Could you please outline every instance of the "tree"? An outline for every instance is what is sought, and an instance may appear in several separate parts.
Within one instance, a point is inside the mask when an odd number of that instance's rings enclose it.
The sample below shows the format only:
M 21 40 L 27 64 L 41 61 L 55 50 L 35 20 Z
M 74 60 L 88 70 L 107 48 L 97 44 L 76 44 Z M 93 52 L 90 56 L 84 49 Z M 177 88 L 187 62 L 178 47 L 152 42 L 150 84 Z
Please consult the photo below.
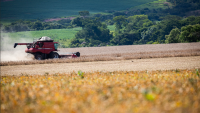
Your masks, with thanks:
M 109 29 L 107 29 L 107 25 L 100 22 L 98 18 L 94 19 L 88 18 L 84 19 L 83 19 L 77 23 L 81 22 L 79 23 L 82 23 L 80 25 L 82 26 L 82 30 L 76 33 L 75 38 L 75 39 L 71 41 L 71 43 L 70 47 L 74 47 L 74 46 L 78 47 L 87 46 L 97 46 L 101 44 L 101 43 L 105 43 L 109 42 L 112 37 L 112 35 L 110 33 Z
M 71 21 L 72 26 L 73 25 L 75 25 L 80 27 L 84 27 L 83 23 L 83 19 L 79 17 L 75 18 Z
M 150 26 L 154 25 L 153 24 L 153 22 L 149 20 L 147 15 L 136 15 L 132 16 L 129 16 L 127 19 L 123 16 L 116 16 L 113 20 L 115 23 L 117 30 L 114 37 L 110 42 L 114 45 L 130 45 L 139 40 L 141 40 L 141 43 L 145 43 L 146 39 L 145 40 L 143 39 L 147 36 L 150 36 L 153 31 L 154 27 L 150 30 Z M 142 39 L 140 38 L 142 33 L 143 36 Z
M 78 39 L 74 38 L 70 41 L 72 42 L 68 45 L 71 47 L 79 47 L 80 45 L 80 43 Z
M 180 42 L 179 36 L 180 34 L 180 32 L 178 28 L 174 28 L 176 29 L 172 29 L 169 35 L 165 35 L 166 40 L 164 41 L 167 43 L 176 43 Z
M 114 37 L 114 38 L 110 40 L 111 43 L 115 45 L 132 45 L 133 43 L 132 38 L 130 38 L 134 36 L 133 35 L 126 32 L 127 33 L 120 33 Z
M 153 23 L 153 22 L 148 19 L 148 15 L 136 15 L 128 17 L 128 19 L 127 19 L 130 24 L 129 23 L 127 27 L 132 28 L 130 27 L 134 27 L 138 29 L 139 28 L 144 27 L 148 27 L 154 24 Z M 129 30 L 130 32 L 130 29 Z
M 32 22 L 31 29 L 36 30 L 42 30 L 43 28 L 42 22 L 41 21 L 37 21 L 33 23 Z
M 85 19 L 85 16 L 91 15 L 89 13 L 89 11 L 79 11 L 79 15 L 84 17 Z
M 153 31 L 155 28 L 153 25 L 152 27 L 149 27 L 145 32 L 145 29 L 142 33 L 141 31 L 141 37 L 145 42 L 146 38 L 146 37 L 150 37 L 152 35 Z
M 152 34 L 156 34 L 153 36 L 155 36 L 158 42 L 163 43 L 164 43 L 166 39 L 165 36 L 166 35 L 170 34 L 170 31 L 175 28 L 179 28 L 180 29 L 181 28 L 181 24 L 180 20 L 175 20 L 177 19 L 173 20 L 164 20 L 159 23 L 156 25 L 156 29 L 158 29 Z
M 183 26 L 190 25 L 200 24 L 200 16 L 194 17 L 196 16 L 190 16 L 186 18 L 182 20 L 181 19 L 181 23 Z
M 200 24 L 195 24 L 197 25 L 193 25 L 183 26 L 181 29 L 181 33 L 180 38 L 181 42 L 195 42 L 200 41 Z
M 168 15 L 164 17 L 161 17 L 162 20 L 172 20 L 176 19 L 177 20 L 181 20 L 182 18 L 182 17 L 174 15 Z
M 121 29 L 127 25 L 127 22 L 125 17 L 123 16 L 117 16 L 113 18 L 114 23 L 115 21 L 116 30 L 119 31 L 121 30 L 119 29 Z

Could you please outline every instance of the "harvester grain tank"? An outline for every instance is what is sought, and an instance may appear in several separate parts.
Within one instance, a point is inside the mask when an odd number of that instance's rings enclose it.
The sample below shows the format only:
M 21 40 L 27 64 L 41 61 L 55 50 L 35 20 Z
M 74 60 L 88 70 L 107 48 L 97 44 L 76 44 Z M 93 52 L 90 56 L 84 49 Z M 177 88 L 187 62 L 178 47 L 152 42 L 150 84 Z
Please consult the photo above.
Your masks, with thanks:
M 60 54 L 59 56 L 58 51 L 58 42 L 53 42 L 55 41 L 50 38 L 51 37 L 44 36 L 42 37 L 37 40 L 33 41 L 33 43 L 16 43 L 14 44 L 14 48 L 18 45 L 25 45 L 28 47 L 25 50 L 25 52 L 33 55 L 35 59 L 40 60 L 47 59 L 51 58 L 49 59 L 58 58 L 70 58 L 68 57 L 73 58 L 80 57 L 80 53 L 78 52 L 62 54 L 62 55 Z

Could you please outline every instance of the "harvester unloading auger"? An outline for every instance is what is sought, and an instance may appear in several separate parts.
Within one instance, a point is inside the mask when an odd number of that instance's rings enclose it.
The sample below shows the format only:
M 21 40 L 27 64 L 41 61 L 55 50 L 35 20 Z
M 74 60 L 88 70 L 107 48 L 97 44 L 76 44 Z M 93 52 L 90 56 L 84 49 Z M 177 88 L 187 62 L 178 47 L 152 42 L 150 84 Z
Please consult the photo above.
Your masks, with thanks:
M 60 55 L 57 53 L 58 49 L 57 51 L 58 46 L 58 42 L 52 42 L 54 41 L 50 38 L 46 36 L 40 38 L 36 41 L 33 41 L 33 43 L 16 43 L 14 44 L 14 48 L 18 45 L 25 45 L 28 47 L 25 50 L 25 52 L 33 55 L 35 59 L 40 60 L 47 59 L 51 58 L 49 59 L 58 58 L 70 58 L 68 57 L 73 58 L 80 57 L 80 53 L 79 52 L 69 53 Z

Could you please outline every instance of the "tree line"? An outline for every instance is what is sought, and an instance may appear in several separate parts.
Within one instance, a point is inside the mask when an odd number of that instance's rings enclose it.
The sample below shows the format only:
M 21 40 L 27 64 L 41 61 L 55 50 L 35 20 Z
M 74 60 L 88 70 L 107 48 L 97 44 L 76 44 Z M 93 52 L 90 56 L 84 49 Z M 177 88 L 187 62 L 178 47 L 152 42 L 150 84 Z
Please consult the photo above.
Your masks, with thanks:
M 107 27 L 107 25 L 99 20 L 98 18 L 94 19 L 89 18 L 85 19 L 78 17 L 73 20 L 72 23 L 73 24 L 77 26 L 82 27 L 82 30 L 78 32 L 75 36 L 75 38 L 71 40 L 70 47 L 82 47 L 95 46 L 118 45 L 122 45 L 145 44 L 152 44 L 167 43 L 190 42 L 195 42 L 200 41 L 200 16 L 197 17 L 193 16 L 188 17 L 183 19 L 177 16 L 170 16 L 166 17 L 163 21 L 156 23 L 150 20 L 149 20 L 147 15 L 133 15 L 135 16 L 130 16 L 126 19 L 125 16 L 117 16 L 113 18 L 114 23 L 116 27 L 115 31 L 111 33 Z
M 12 24 L 6 25 L 1 25 L 1 30 L 4 32 L 13 32 L 28 31 L 46 30 L 51 29 L 57 29 L 72 28 L 71 23 L 70 25 L 71 20 L 69 19 L 62 19 L 64 20 L 60 20 L 56 22 L 46 22 L 39 20 L 35 20 L 31 21 L 21 20 L 14 22 L 10 23 Z

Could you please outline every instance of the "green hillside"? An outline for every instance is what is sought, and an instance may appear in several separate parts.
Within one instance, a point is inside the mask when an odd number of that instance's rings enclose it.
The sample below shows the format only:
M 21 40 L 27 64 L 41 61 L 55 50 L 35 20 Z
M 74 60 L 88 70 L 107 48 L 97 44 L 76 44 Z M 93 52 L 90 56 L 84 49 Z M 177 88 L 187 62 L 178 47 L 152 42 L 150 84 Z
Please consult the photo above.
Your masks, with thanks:
M 103 12 L 107 10 L 122 10 L 150 2 L 155 1 L 155 0 L 106 0 L 72 0 L 68 1 L 64 0 L 11 0 L 5 2 L 1 2 L 0 6 L 1 14 L 1 19 L 5 20 L 22 19 L 34 19 L 45 18 L 62 17 L 74 15 L 78 15 L 78 11 L 84 10 L 88 10 L 91 14 L 94 13 Z

